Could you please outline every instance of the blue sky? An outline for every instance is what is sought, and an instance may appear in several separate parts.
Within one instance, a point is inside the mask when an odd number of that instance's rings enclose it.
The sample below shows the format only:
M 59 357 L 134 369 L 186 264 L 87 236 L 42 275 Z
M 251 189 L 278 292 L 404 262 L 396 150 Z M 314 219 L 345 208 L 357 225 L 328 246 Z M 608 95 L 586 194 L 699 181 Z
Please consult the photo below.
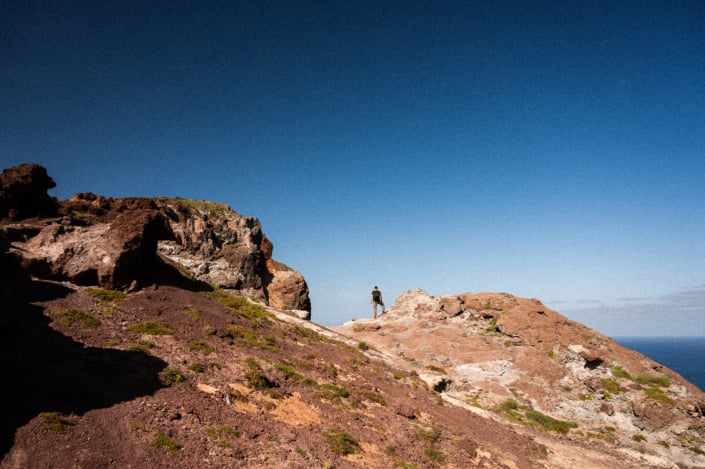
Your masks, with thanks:
M 421 288 L 434 295 L 495 290 L 538 299 L 560 312 L 608 335 L 705 335 L 705 41 L 705 3 L 698 1 L 267 2 L 9 2 L 0 3 L 0 161 L 2 168 L 30 161 L 45 165 L 59 186 L 51 193 L 61 199 L 83 190 L 111 196 L 178 196 L 229 203 L 237 212 L 258 217 L 274 246 L 274 257 L 302 272 L 310 285 L 314 320 L 328 326 L 371 315 L 368 292 L 378 284 L 389 306 L 406 289 Z

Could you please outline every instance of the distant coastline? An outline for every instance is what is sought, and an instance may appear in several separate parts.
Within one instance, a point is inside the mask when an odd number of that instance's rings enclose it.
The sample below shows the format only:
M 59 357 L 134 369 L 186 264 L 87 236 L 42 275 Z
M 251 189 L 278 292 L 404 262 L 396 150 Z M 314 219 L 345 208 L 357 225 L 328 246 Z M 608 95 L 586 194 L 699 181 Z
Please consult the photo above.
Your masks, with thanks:
M 614 340 L 626 347 L 639 352 L 677 372 L 701 389 L 705 391 L 705 369 L 702 365 L 702 361 L 705 356 L 705 337 L 694 336 L 678 337 L 663 337 L 654 336 L 650 337 L 615 337 Z

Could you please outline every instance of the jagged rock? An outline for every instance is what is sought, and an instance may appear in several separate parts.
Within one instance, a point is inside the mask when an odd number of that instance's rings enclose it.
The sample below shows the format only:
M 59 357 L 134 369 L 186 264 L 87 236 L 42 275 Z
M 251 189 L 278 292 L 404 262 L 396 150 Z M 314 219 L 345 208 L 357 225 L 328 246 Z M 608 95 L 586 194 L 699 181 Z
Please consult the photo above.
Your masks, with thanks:
M 46 189 L 55 185 L 42 166 L 24 165 L 3 172 L 0 202 L 0 209 L 12 210 L 13 219 L 44 213 L 52 206 L 60 219 L 13 224 L 7 227 L 8 237 L 13 243 L 13 252 L 22 259 L 22 264 L 32 275 L 61 280 L 68 280 L 81 285 L 97 284 L 104 288 L 119 289 L 127 288 L 149 271 L 157 253 L 187 272 L 194 279 L 267 301 L 274 307 L 289 310 L 296 316 L 309 319 L 311 308 L 308 287 L 301 274 L 271 259 L 273 245 L 263 234 L 258 219 L 238 214 L 226 205 L 203 201 L 161 198 L 107 198 L 90 193 L 78 193 L 69 200 L 57 202 L 46 195 Z
M 19 166 L 6 169 L 0 175 L 0 218 L 8 218 L 12 220 L 19 220 L 39 215 L 44 216 L 54 216 L 57 208 L 56 199 L 48 195 L 47 191 L 56 186 L 55 182 L 49 177 L 45 168 L 36 164 L 24 164 Z

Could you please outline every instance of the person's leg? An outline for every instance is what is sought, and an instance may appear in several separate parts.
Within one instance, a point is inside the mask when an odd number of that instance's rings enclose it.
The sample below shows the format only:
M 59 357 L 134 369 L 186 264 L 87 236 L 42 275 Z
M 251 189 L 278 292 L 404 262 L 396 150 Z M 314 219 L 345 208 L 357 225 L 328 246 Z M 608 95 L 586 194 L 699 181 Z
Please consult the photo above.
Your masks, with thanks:
M 377 316 L 377 303 L 375 302 L 373 302 L 373 316 L 375 320 Z

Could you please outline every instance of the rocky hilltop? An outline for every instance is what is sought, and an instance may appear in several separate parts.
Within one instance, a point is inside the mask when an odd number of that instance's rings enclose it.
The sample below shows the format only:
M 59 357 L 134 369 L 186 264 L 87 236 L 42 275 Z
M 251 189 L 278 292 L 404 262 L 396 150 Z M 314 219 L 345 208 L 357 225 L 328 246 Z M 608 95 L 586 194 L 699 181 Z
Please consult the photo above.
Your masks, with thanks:
M 491 293 L 431 296 L 420 290 L 407 291 L 383 316 L 328 329 L 309 321 L 308 288 L 301 274 L 272 259 L 272 246 L 255 218 L 243 216 L 223 205 L 182 199 L 107 198 L 83 192 L 63 202 L 46 195 L 54 182 L 40 165 L 22 165 L 0 174 L 0 366 L 4 373 L 5 406 L 0 424 L 0 468 L 184 467 L 399 468 L 705 468 L 705 395 L 678 374 L 545 307 L 538 301 Z
M 705 436 L 704 395 L 700 390 L 675 372 L 589 328 L 566 318 L 534 299 L 521 299 L 505 293 L 471 293 L 433 297 L 418 289 L 405 292 L 386 313 L 375 320 L 352 321 L 334 330 L 371 345 L 384 361 L 404 370 L 414 371 L 447 402 L 488 418 L 511 421 L 522 426 L 552 426 L 565 435 L 565 440 L 557 446 L 547 441 L 539 440 L 559 452 L 566 441 L 575 442 L 594 441 L 596 449 L 582 448 L 578 467 L 595 467 L 603 457 L 604 443 L 622 453 L 625 459 L 641 460 L 662 467 L 704 467 L 701 448 Z
M 36 165 L 23 165 L 5 170 L 0 177 L 0 219 L 5 218 L 4 235 L 11 245 L 10 252 L 17 256 L 26 272 L 40 278 L 69 281 L 81 285 L 97 285 L 105 289 L 133 290 L 143 285 L 145 279 L 154 269 L 156 263 L 167 262 L 183 270 L 193 279 L 257 298 L 280 309 L 290 310 L 298 316 L 308 318 L 311 308 L 306 282 L 301 274 L 272 259 L 273 246 L 263 233 L 257 218 L 240 215 L 225 205 L 211 202 L 163 198 L 108 198 L 90 193 L 79 193 L 69 200 L 57 201 L 47 195 L 47 190 L 56 186 L 43 167 Z

